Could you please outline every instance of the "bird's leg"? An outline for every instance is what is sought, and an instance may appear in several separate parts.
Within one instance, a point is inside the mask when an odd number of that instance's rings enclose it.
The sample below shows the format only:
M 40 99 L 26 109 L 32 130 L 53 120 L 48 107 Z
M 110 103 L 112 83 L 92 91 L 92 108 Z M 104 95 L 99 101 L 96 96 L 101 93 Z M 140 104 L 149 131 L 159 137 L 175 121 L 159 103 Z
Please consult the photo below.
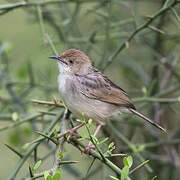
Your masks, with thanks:
M 67 137 L 67 141 L 69 141 L 70 137 L 73 135 L 77 137 L 78 138 L 82 137 L 76 133 L 74 132 L 76 131 L 80 128 L 86 124 L 84 123 L 82 123 L 77 126 L 71 129 L 66 131 L 66 132 L 63 133 L 58 135 L 56 138 L 58 139 L 66 135 L 69 135 Z
M 91 149 L 95 149 L 95 148 L 91 141 L 90 141 L 86 147 L 85 148 L 84 153 L 89 154 L 89 150 Z M 93 135 L 94 136 L 96 136 L 99 131 L 101 128 L 103 124 L 101 122 L 96 129 Z
M 81 124 L 67 131 L 68 135 L 67 140 L 69 140 L 69 138 L 73 135 L 77 137 L 78 138 L 80 138 L 80 136 L 74 132 L 76 131 L 80 128 L 85 125 L 85 123 L 81 123 Z
M 60 105 L 60 103 L 57 99 L 56 96 L 53 95 L 53 103 L 56 105 Z

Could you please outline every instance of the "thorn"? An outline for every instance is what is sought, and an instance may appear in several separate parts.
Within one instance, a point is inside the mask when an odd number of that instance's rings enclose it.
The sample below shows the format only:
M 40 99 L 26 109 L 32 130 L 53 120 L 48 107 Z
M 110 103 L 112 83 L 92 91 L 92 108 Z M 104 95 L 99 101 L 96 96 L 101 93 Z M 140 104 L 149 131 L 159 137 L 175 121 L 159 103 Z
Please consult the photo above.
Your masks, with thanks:
M 71 164 L 78 163 L 78 161 L 64 161 L 66 160 L 62 161 L 61 160 L 60 165 L 65 164 Z
M 46 138 L 51 141 L 57 145 L 58 145 L 58 142 L 53 138 L 52 138 L 45 134 L 41 132 L 37 131 L 34 132 Z
M 58 105 L 59 103 L 57 100 L 56 96 L 54 94 L 53 96 L 53 100 L 54 104 Z
M 34 176 L 32 170 L 32 168 L 29 164 L 29 169 L 30 177 L 33 178 Z
M 21 158 L 23 158 L 24 155 L 19 152 L 10 146 L 6 144 L 4 144 L 4 145 L 17 155 Z

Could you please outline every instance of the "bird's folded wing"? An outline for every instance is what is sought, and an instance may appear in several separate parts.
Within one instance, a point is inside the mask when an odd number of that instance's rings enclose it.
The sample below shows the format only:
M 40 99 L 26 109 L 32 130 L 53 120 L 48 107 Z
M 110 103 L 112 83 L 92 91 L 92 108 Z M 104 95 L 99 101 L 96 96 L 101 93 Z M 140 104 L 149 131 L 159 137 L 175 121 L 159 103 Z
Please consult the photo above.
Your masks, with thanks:
M 81 86 L 80 90 L 82 94 L 89 98 L 98 100 L 116 105 L 129 108 L 135 109 L 135 107 L 132 103 L 126 92 L 122 89 L 109 80 L 108 78 L 104 76 L 99 72 L 97 72 L 96 76 L 93 72 L 93 74 L 89 74 L 81 78 Z

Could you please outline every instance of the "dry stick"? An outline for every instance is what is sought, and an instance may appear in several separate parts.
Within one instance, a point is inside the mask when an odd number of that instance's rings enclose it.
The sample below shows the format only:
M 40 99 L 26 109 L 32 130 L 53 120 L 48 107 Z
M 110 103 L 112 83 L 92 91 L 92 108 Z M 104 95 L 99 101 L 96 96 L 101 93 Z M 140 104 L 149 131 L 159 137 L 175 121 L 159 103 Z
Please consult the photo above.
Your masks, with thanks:
M 23 165 L 27 159 L 31 154 L 36 147 L 46 138 L 43 137 L 39 137 L 36 142 L 37 143 L 32 144 L 24 154 L 23 158 L 21 158 L 17 165 L 12 171 L 12 172 L 9 176 L 7 180 L 14 180 L 15 178 L 15 177 L 19 171 L 20 169 Z M 50 132 L 59 120 L 61 118 L 62 114 L 62 112 L 58 114 L 54 120 L 52 120 L 52 122 L 47 128 L 44 132 L 46 135 L 46 133 L 50 135 Z
M 129 44 L 129 43 L 136 35 L 137 34 L 147 28 L 148 28 L 148 27 L 155 19 L 163 14 L 167 11 L 168 11 L 172 8 L 177 4 L 180 3 L 180 1 L 175 0 L 175 1 L 168 6 L 164 7 L 163 7 L 153 15 L 150 18 L 149 16 L 149 20 L 137 28 L 129 37 L 124 43 L 119 46 L 108 60 L 103 69 L 104 70 L 108 67 L 121 51 L 126 48 L 127 44 Z
M 60 102 L 57 103 L 50 101 L 36 100 L 33 99 L 32 102 L 35 103 L 45 105 L 51 105 L 59 107 L 64 107 L 64 104 Z

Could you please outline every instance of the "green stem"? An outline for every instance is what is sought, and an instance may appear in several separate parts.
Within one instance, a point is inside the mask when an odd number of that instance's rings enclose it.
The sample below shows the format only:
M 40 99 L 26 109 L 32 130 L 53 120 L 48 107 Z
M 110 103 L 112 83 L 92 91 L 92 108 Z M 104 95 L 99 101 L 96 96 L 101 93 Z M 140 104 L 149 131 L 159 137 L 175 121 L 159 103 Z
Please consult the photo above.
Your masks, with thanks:
M 14 180 L 15 178 L 15 177 L 23 165 L 27 159 L 31 154 L 36 147 L 46 138 L 43 137 L 39 137 L 37 142 L 33 144 L 29 147 L 27 151 L 24 155 L 22 159 L 21 158 L 17 165 L 12 171 L 12 172 L 7 179 L 8 180 Z M 57 123 L 61 117 L 62 116 L 62 112 L 60 112 L 52 122 L 47 128 L 44 132 L 46 135 L 46 132 L 49 136 L 50 134 L 50 132 Z
M 89 154 L 95 158 L 96 158 L 106 165 L 112 170 L 120 176 L 121 174 L 121 169 L 114 164 L 108 159 L 105 157 L 104 156 L 105 160 L 104 162 L 104 160 L 99 153 L 96 152 L 90 149 L 89 152 Z M 77 146 L 78 145 L 82 147 L 84 150 L 85 146 L 85 145 L 81 143 L 81 142 L 74 138 L 70 138 L 71 142 L 73 142 L 73 145 L 79 149 Z M 129 176 L 127 179 L 128 180 L 130 180 Z
M 128 140 L 124 135 L 119 132 L 121 131 L 119 131 L 109 122 L 108 121 L 108 126 L 111 128 L 113 133 L 118 137 L 126 144 L 127 144 L 132 151 L 133 151 L 140 161 L 145 161 L 145 160 L 138 151 L 137 147 Z M 145 166 L 149 172 L 153 172 L 152 168 L 149 166 L 147 165 Z
M 180 97 L 172 98 L 165 98 L 151 97 L 141 97 L 137 98 L 133 98 L 132 100 L 135 102 L 142 102 L 143 101 L 154 102 L 169 103 L 176 102 L 180 102 Z
M 23 123 L 31 121 L 43 115 L 40 113 L 37 114 L 33 115 L 29 117 L 23 119 L 14 123 L 10 124 L 0 128 L 0 131 L 3 131 L 20 125 Z
M 134 37 L 140 32 L 147 28 L 148 28 L 148 27 L 155 19 L 163 14 L 167 11 L 168 11 L 172 8 L 177 4 L 180 3 L 180 1 L 174 1 L 174 2 L 169 5 L 168 5 L 165 7 L 163 7 L 153 15 L 150 17 L 148 21 L 141 25 L 133 32 L 131 34 L 128 39 L 121 44 L 114 52 L 109 58 L 106 64 L 103 69 L 103 70 L 107 68 L 105 67 L 108 67 L 121 51 L 124 50 Z

